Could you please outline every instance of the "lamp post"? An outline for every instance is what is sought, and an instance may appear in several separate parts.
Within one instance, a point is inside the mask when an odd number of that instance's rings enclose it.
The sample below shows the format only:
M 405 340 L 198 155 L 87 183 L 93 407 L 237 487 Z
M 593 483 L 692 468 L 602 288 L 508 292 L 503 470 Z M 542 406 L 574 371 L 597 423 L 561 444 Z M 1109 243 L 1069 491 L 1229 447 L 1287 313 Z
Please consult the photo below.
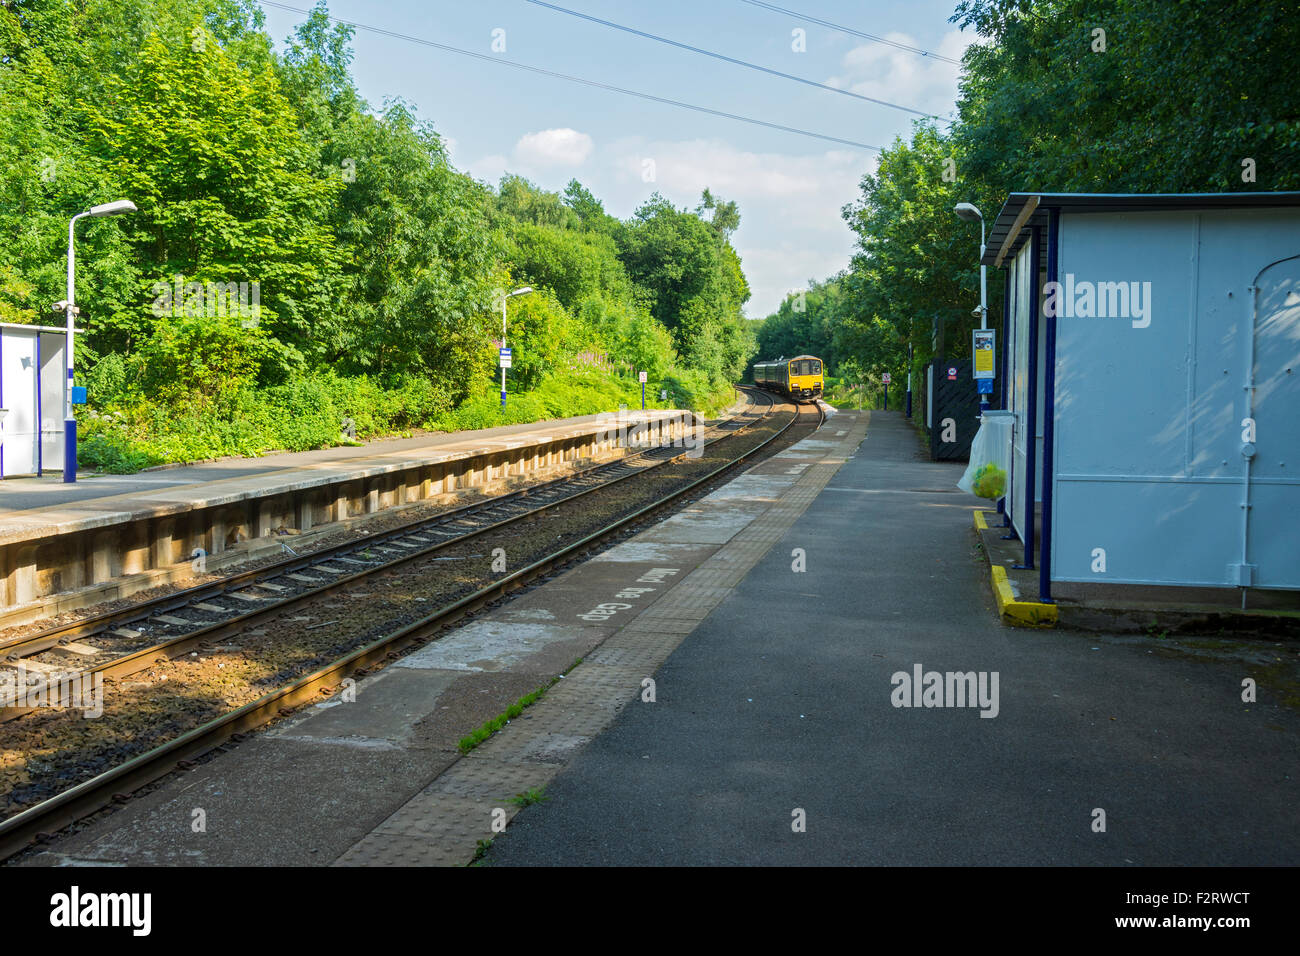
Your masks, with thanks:
M 501 349 L 506 349 L 507 323 L 506 301 L 512 297 L 531 293 L 535 290 L 530 287 L 525 286 L 506 294 L 502 299 L 502 338 Z M 506 406 L 506 366 L 501 364 L 501 405 L 503 410 Z
M 77 469 L 76 428 L 72 399 L 74 359 L 74 320 L 78 311 L 75 306 L 75 224 L 80 218 L 111 216 L 137 212 L 137 207 L 130 200 L 120 200 L 96 206 L 71 218 L 69 225 L 67 267 L 66 335 L 65 445 L 63 479 L 67 483 L 75 482 Z
M 985 251 L 985 223 L 979 209 L 971 203 L 959 203 L 954 208 L 954 212 L 962 219 L 966 221 L 979 221 L 981 228 L 980 255 L 980 305 L 979 309 L 981 330 L 987 330 L 987 294 L 986 267 L 983 262 Z M 988 410 L 989 404 L 981 392 L 980 405 L 981 413 Z

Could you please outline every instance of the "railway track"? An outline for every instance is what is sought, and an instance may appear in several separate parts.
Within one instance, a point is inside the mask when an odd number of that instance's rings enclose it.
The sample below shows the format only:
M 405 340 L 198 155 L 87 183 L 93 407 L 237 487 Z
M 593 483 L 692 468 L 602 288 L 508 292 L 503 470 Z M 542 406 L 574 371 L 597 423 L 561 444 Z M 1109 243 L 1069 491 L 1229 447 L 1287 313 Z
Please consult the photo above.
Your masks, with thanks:
M 126 677 L 165 657 L 186 653 L 196 646 L 218 642 L 297 605 L 355 586 L 374 574 L 431 557 L 443 549 L 666 464 L 683 455 L 680 446 L 657 447 L 534 486 L 462 506 L 305 555 L 290 558 L 126 607 L 28 635 L 0 645 L 0 723 L 35 709 L 14 704 L 18 698 L 66 699 L 96 672 L 106 680 Z M 710 428 L 703 438 L 706 447 L 765 420 L 776 407 L 770 396 L 761 395 L 768 402 Z
M 806 413 L 797 409 L 789 421 L 761 442 L 679 489 L 543 557 L 322 666 L 301 675 L 256 700 L 221 715 L 115 767 L 0 822 L 0 860 L 25 847 L 38 833 L 54 831 L 104 806 L 108 802 L 171 771 L 178 763 L 214 748 L 232 737 L 261 725 L 337 686 L 343 677 L 397 655 L 406 645 L 424 642 L 446 626 L 640 522 L 754 457 L 793 427 Z M 312 601 L 383 571 L 418 560 L 436 560 L 432 552 L 505 527 L 663 465 L 682 454 L 678 449 L 653 449 L 661 457 L 638 465 L 627 459 L 576 476 L 454 510 L 347 545 L 348 555 L 388 548 L 374 566 L 347 568 L 337 548 L 311 555 L 313 574 L 302 575 L 297 560 L 258 570 L 249 582 L 242 574 L 195 591 L 224 586 L 265 592 L 264 605 L 238 611 L 234 616 L 177 633 L 92 667 L 112 680 L 147 667 L 153 663 L 231 639 L 297 603 Z M 294 583 L 310 586 L 285 596 L 265 587 L 292 574 L 316 578 L 323 564 L 339 571 L 320 581 Z M 778 404 L 770 400 L 763 412 L 729 424 L 708 441 L 712 446 L 771 416 Z M 162 600 L 185 601 L 178 607 L 189 608 L 192 601 L 219 607 L 210 594 L 179 593 Z M 169 613 L 150 606 L 146 613 L 182 619 L 174 602 Z M 429 530 L 430 523 L 441 520 L 442 541 Z M 113 614 L 97 626 L 122 623 Z M 540 491 L 548 492 L 524 505 L 521 500 Z M 825 415 L 817 408 L 814 427 L 820 427 Z M 71 628 L 93 627 L 92 621 L 81 621 Z M 30 637 L 48 640 L 54 633 Z M 411 542 L 410 535 L 429 539 Z

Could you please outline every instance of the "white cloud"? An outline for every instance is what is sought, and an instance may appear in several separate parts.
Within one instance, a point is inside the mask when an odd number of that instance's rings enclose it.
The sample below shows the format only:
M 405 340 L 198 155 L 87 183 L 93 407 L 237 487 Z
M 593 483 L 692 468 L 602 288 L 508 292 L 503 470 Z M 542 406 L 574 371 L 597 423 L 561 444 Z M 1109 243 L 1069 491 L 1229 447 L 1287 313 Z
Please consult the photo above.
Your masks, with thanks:
M 611 196 L 635 195 L 634 206 L 656 189 L 678 206 L 695 207 L 705 187 L 724 199 L 738 202 L 742 224 L 733 238 L 753 294 L 744 311 L 751 316 L 764 316 L 775 310 L 787 292 L 806 287 L 809 278 L 824 279 L 847 266 L 856 238 L 839 215 L 843 205 L 857 198 L 860 177 L 876 168 L 877 155 L 845 149 L 802 155 L 742 151 L 719 140 L 660 141 L 624 140 L 613 143 L 602 157 L 613 166 L 616 183 Z M 643 161 L 654 160 L 655 180 L 647 183 L 642 180 Z
M 878 157 L 873 153 L 841 149 L 805 154 L 746 151 L 719 139 L 655 140 L 633 136 L 591 150 L 579 178 L 602 200 L 608 213 L 626 219 L 656 190 L 678 207 L 695 208 L 705 187 L 724 199 L 738 202 L 742 224 L 731 240 L 739 252 L 752 293 L 744 311 L 755 318 L 774 312 L 787 292 L 807 287 L 809 278 L 824 279 L 847 267 L 857 238 L 840 217 L 841 206 L 858 198 L 860 177 L 876 168 Z M 523 161 L 518 148 L 510 158 L 496 153 L 467 163 L 468 173 L 495 185 L 505 170 L 530 177 L 543 189 L 562 190 L 573 169 Z M 654 160 L 654 181 L 643 180 L 644 160 Z
M 850 49 L 842 58 L 841 75 L 830 77 L 827 83 L 853 92 L 942 116 L 949 116 L 956 98 L 960 66 L 879 43 L 869 42 Z M 955 30 L 945 34 L 935 52 L 958 61 L 974 36 Z M 894 32 L 886 35 L 886 39 L 913 46 L 920 46 L 909 34 Z
M 499 154 L 492 154 L 464 165 L 464 171 L 474 178 L 487 183 L 495 187 L 499 182 L 501 178 L 513 165 L 506 156 Z
M 738 150 L 720 141 L 694 140 L 638 144 L 622 143 L 616 160 L 618 167 L 631 177 L 641 181 L 644 159 L 653 160 L 655 173 L 654 185 L 665 193 L 699 193 L 706 187 L 729 198 L 764 198 L 791 199 L 806 198 L 819 192 L 819 176 L 826 157 L 790 157 L 777 154 L 762 154 Z
M 810 280 L 823 281 L 848 266 L 854 236 L 845 228 L 840 243 L 830 240 L 818 245 L 803 243 L 784 242 L 776 247 L 754 247 L 742 246 L 738 250 L 751 291 L 751 298 L 744 311 L 752 318 L 760 318 L 773 313 L 788 294 L 807 289 Z
M 540 131 L 526 134 L 519 139 L 514 148 L 514 159 L 525 167 L 576 166 L 585 162 L 594 149 L 593 139 L 588 135 L 569 128 L 559 128 Z

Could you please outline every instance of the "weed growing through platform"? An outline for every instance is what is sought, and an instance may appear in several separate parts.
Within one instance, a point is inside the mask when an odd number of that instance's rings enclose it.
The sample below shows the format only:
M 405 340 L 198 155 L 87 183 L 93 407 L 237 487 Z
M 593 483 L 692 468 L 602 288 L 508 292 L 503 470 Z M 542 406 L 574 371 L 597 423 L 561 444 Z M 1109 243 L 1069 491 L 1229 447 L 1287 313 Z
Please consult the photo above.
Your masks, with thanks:
M 511 720 L 518 716 L 529 706 L 538 700 L 557 682 L 582 662 L 583 658 L 577 658 L 565 671 L 534 691 L 522 697 L 501 714 L 491 719 L 458 741 L 458 750 L 463 755 L 470 753 L 473 749 L 502 729 Z
M 475 853 L 469 865 L 474 866 L 480 865 L 485 858 L 493 843 L 493 839 L 481 839 L 477 841 Z
M 500 730 L 512 719 L 520 715 L 523 710 L 540 699 L 558 678 L 524 696 L 510 706 L 501 714 L 491 719 L 461 739 L 458 743 L 459 752 L 463 755 L 467 754 Z
M 521 808 L 545 801 L 547 798 L 544 793 L 544 788 L 533 787 L 526 790 L 512 797 L 510 802 Z

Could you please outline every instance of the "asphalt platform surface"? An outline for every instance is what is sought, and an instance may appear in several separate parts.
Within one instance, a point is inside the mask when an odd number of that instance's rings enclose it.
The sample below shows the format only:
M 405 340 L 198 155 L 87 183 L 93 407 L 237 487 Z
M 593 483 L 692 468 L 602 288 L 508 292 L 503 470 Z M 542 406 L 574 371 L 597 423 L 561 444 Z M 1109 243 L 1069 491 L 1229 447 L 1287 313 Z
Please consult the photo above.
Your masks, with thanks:
M 1300 858 L 1297 788 L 1300 721 L 1269 644 L 1003 628 L 996 618 L 985 560 L 976 550 L 970 511 L 981 503 L 954 488 L 963 466 L 925 460 L 914 433 L 898 413 L 874 412 L 865 441 L 798 522 L 656 673 L 656 701 L 632 703 L 546 790 L 546 800 L 520 812 L 488 852 L 485 865 L 795 864 L 1294 865 Z M 992 706 L 901 707 L 900 672 L 912 675 L 917 664 L 926 672 L 971 672 L 998 676 L 995 717 Z M 1242 702 L 1242 679 L 1259 680 L 1259 703 Z M 797 548 L 805 551 L 806 571 L 796 572 Z

